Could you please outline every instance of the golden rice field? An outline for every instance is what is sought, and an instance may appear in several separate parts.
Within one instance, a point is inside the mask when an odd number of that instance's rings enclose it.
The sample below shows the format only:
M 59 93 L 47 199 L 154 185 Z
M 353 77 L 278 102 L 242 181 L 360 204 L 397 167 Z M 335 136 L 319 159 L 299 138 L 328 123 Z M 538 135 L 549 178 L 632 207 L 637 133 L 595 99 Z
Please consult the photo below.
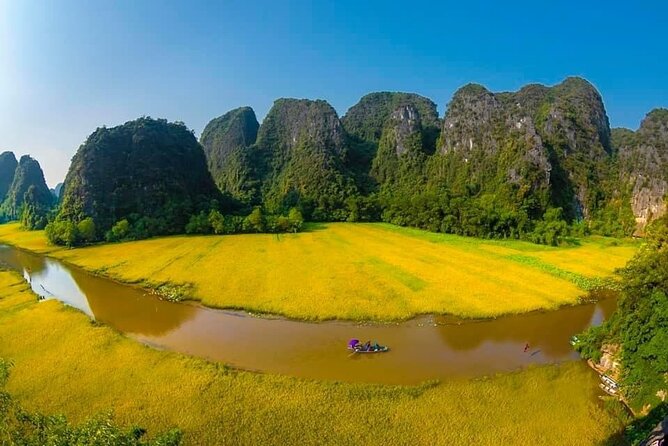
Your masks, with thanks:
M 106 327 L 91 324 L 85 315 L 56 301 L 38 302 L 16 273 L 1 271 L 0 276 L 0 357 L 11 359 L 14 364 L 6 390 L 29 410 L 64 414 L 76 423 L 96 414 L 113 409 L 117 421 L 124 425 L 140 425 L 155 433 L 177 426 L 183 430 L 186 444 L 257 445 L 273 444 L 328 445 L 452 445 L 465 444 L 488 445 L 592 445 L 604 440 L 620 428 L 618 421 L 604 410 L 594 397 L 597 377 L 580 362 L 538 368 L 477 380 L 456 380 L 413 387 L 317 382 L 287 377 L 229 370 L 220 365 L 146 347 Z
M 189 297 L 209 306 L 278 314 L 301 319 L 398 320 L 426 313 L 446 313 L 466 317 L 490 317 L 508 313 L 518 313 L 575 303 L 585 292 L 580 281 L 608 276 L 628 261 L 637 249 L 637 243 L 600 238 L 586 238 L 577 246 L 554 248 L 516 241 L 491 241 L 434 233 L 382 224 L 338 223 L 314 226 L 304 233 L 277 235 L 261 234 L 214 236 L 177 236 L 75 249 L 49 247 L 42 232 L 23 232 L 17 224 L 0 225 L 0 241 L 54 256 L 79 266 L 123 281 L 155 286 L 165 284 L 190 285 Z

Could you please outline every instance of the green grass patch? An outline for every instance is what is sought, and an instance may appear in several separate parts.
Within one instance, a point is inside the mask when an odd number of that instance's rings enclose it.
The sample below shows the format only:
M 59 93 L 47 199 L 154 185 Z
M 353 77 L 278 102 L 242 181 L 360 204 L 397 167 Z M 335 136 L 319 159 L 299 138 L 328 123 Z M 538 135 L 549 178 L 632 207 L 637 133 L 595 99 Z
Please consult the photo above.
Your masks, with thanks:
M 608 289 L 619 290 L 619 282 L 610 277 L 588 277 L 571 271 L 567 271 L 534 257 L 519 254 L 505 256 L 506 259 L 546 272 L 555 277 L 569 281 L 584 291 L 592 291 L 604 289 Z

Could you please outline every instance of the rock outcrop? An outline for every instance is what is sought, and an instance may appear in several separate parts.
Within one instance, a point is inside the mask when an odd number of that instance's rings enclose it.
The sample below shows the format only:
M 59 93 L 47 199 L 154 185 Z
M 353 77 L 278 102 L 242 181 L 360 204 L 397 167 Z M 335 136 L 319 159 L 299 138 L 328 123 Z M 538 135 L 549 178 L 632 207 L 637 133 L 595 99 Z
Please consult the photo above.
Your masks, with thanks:
M 627 194 L 637 225 L 636 233 L 641 234 L 648 223 L 666 213 L 666 206 L 665 199 L 668 192 L 668 109 L 655 109 L 649 113 L 642 122 L 640 128 L 635 132 L 625 129 L 615 129 L 613 133 L 613 145 L 618 152 L 621 189 L 628 188 Z
M 377 92 L 368 94 L 361 98 L 359 102 L 350 108 L 342 119 L 343 126 L 350 135 L 364 141 L 378 144 L 390 117 L 400 106 L 410 106 L 418 112 L 421 117 L 423 125 L 431 135 L 433 143 L 438 133 L 440 125 L 436 105 L 432 100 L 412 93 L 392 92 Z
M 569 78 L 555 86 L 529 85 L 514 93 L 492 93 L 480 85 L 469 84 L 455 93 L 446 113 L 441 134 L 439 152 L 452 159 L 448 168 L 450 172 L 467 171 L 470 184 L 483 190 L 504 180 L 518 185 L 520 190 L 530 189 L 535 203 L 542 209 L 549 205 L 563 208 L 568 219 L 587 218 L 599 206 L 598 183 L 605 177 L 605 165 L 611 152 L 609 122 L 600 96 L 591 84 L 581 78 Z
M 343 125 L 350 138 L 350 148 L 348 156 L 348 168 L 354 174 L 358 188 L 364 193 L 372 192 L 377 186 L 376 180 L 370 175 L 383 133 L 390 122 L 392 115 L 399 107 L 410 107 L 418 112 L 421 121 L 423 138 L 422 144 L 426 152 L 433 153 L 440 130 L 440 123 L 435 103 L 429 99 L 412 93 L 394 92 L 378 92 L 368 94 L 361 98 L 359 102 L 350 108 L 342 119 Z
M 256 186 L 253 180 L 254 175 L 252 158 L 248 148 L 256 142 L 259 125 L 252 107 L 241 107 L 228 112 L 222 116 L 214 119 L 207 124 L 201 136 L 200 141 L 205 153 L 210 171 L 217 185 L 221 191 L 228 193 L 238 200 L 244 202 L 252 202 L 256 200 L 255 194 Z
M 347 137 L 335 110 L 325 101 L 318 100 L 278 99 L 274 104 L 259 129 L 256 145 L 253 149 L 259 180 L 261 184 L 263 200 L 272 211 L 284 211 L 288 208 L 299 204 L 310 218 L 318 220 L 325 219 L 339 219 L 343 217 L 345 200 L 356 192 L 354 184 L 344 165 L 348 154 Z
M 421 117 L 417 108 L 412 105 L 401 105 L 390 115 L 381 136 L 378 149 L 372 165 L 371 175 L 381 185 L 400 181 L 409 175 L 403 175 L 410 173 L 417 179 L 422 179 L 417 171 L 423 168 L 427 154 L 424 148 L 424 137 Z

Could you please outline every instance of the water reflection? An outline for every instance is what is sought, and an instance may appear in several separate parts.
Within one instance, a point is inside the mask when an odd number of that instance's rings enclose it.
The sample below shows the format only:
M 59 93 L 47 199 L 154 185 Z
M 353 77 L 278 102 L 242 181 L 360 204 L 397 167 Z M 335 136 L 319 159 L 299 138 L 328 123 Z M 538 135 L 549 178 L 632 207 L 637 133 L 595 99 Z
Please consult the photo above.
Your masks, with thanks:
M 153 298 L 147 298 L 144 291 L 138 288 L 121 284 L 107 279 L 90 274 L 80 269 L 43 256 L 4 246 L 0 250 L 0 261 L 13 269 L 21 271 L 35 293 L 46 299 L 57 299 L 84 312 L 96 320 L 107 324 L 124 333 L 151 336 L 161 336 L 173 331 L 195 315 L 196 308 L 189 305 L 179 305 Z
M 539 312 L 480 322 L 457 323 L 452 317 L 430 316 L 395 325 L 365 325 L 341 322 L 313 323 L 247 317 L 237 313 L 163 301 L 138 289 L 89 274 L 82 270 L 42 256 L 3 246 L 0 250 L 0 261 L 24 273 L 36 293 L 47 298 L 56 298 L 85 312 L 91 316 L 146 344 L 227 363 L 241 368 L 287 374 L 309 378 L 352 381 L 414 384 L 429 379 L 442 379 L 455 376 L 476 376 L 515 369 L 530 364 L 550 363 L 578 359 L 569 344 L 570 337 L 591 325 L 600 324 L 614 310 L 615 298 L 605 299 L 596 304 L 587 304 L 549 312 Z M 350 355 L 345 347 L 350 337 L 378 341 L 391 347 L 390 353 L 371 355 Z M 528 343 L 530 347 L 525 353 L 524 346 Z
M 581 305 L 573 307 L 566 307 L 558 311 L 542 312 L 537 312 L 516 316 L 499 318 L 493 321 L 488 321 L 469 323 L 454 327 L 447 327 L 440 331 L 442 338 L 448 346 L 455 350 L 464 351 L 478 348 L 486 342 L 502 343 L 506 342 L 517 343 L 527 343 L 532 347 L 540 348 L 545 354 L 557 357 L 568 354 L 571 350 L 569 342 L 571 336 L 601 317 L 594 318 L 598 306 L 590 305 Z M 600 305 L 614 305 L 614 301 L 606 301 Z

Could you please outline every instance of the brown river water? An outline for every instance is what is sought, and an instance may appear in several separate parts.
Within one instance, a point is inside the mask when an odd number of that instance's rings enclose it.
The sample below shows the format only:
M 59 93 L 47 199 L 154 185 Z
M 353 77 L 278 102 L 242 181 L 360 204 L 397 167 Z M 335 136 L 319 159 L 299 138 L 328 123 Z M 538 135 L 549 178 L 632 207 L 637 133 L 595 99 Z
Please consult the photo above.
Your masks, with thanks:
M 140 288 L 115 282 L 51 258 L 0 245 L 0 262 L 23 273 L 35 292 L 46 299 L 57 299 L 84 312 L 91 317 L 147 345 L 222 362 L 242 369 L 283 374 L 307 378 L 397 384 L 414 384 L 427 380 L 479 376 L 518 369 L 531 364 L 555 363 L 579 359 L 569 343 L 570 337 L 590 326 L 601 324 L 615 309 L 615 298 L 603 292 L 598 303 L 584 304 L 546 312 L 537 312 L 482 321 L 462 321 L 446 316 L 423 316 L 407 322 L 394 324 L 367 324 L 337 321 L 312 323 L 273 318 L 258 318 L 239 312 L 207 308 L 193 303 L 175 303 L 162 300 Z M 346 347 L 349 338 L 376 341 L 391 348 L 390 352 L 375 354 L 349 354 Z M 524 347 L 528 343 L 530 347 L 525 353 Z

